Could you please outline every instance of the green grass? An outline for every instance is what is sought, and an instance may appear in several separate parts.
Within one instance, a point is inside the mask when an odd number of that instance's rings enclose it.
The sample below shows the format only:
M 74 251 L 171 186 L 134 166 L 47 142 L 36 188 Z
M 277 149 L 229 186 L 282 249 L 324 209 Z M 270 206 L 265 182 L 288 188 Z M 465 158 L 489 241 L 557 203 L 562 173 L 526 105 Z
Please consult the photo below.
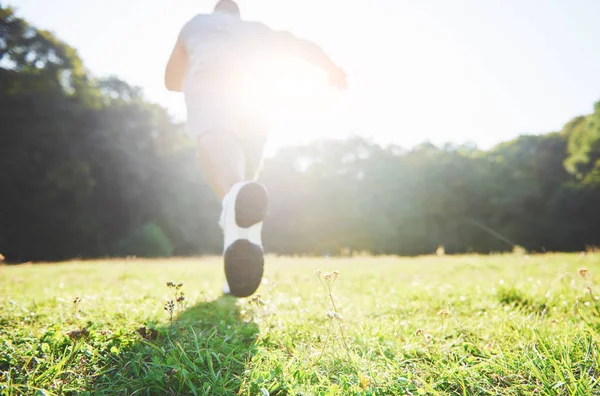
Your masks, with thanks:
M 398 258 L 310 259 L 268 258 L 265 280 L 258 292 L 261 298 L 237 299 L 221 296 L 222 268 L 219 259 L 194 260 L 78 262 L 42 265 L 0 266 L 0 393 L 4 395 L 31 394 L 85 394 L 338 395 L 445 394 L 474 395 L 575 394 L 599 394 L 600 288 L 600 255 L 547 254 L 528 257 L 510 255 Z M 177 303 L 172 324 L 164 307 L 173 294 L 166 282 L 184 283 L 185 305 L 179 313 Z M 329 275 L 336 315 L 327 291 L 328 280 L 315 274 L 317 268 L 327 272 L 338 270 L 339 276 Z M 144 327 L 158 332 L 144 337 L 137 330 Z

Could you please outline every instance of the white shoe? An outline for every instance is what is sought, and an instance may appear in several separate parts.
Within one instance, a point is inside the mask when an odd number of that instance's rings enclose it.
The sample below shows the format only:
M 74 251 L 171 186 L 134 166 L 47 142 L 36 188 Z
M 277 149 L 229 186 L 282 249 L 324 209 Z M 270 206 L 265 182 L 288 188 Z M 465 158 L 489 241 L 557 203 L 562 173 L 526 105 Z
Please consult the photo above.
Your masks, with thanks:
M 223 199 L 223 208 L 219 222 L 224 234 L 224 247 L 223 251 L 226 281 L 224 289 L 224 294 L 231 294 L 238 297 L 246 297 L 252 295 L 261 283 L 264 267 L 264 254 L 262 244 L 262 227 L 268 204 L 268 198 L 266 190 L 261 184 L 251 181 L 236 184 Z
M 227 295 L 231 294 L 231 293 L 227 280 L 225 280 L 223 287 L 223 294 Z

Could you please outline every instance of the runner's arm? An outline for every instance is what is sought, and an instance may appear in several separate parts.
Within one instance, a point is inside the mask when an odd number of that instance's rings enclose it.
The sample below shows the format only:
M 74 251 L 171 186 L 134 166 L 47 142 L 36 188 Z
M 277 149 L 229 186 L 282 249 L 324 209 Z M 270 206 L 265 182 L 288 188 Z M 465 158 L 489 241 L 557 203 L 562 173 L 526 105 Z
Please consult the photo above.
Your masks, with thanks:
M 341 89 L 345 89 L 347 85 L 345 72 L 326 54 L 322 48 L 313 42 L 308 40 L 298 38 L 289 32 L 283 31 L 279 31 L 275 33 L 277 47 L 290 50 L 290 49 L 297 53 L 301 58 L 318 66 L 329 74 L 330 83 Z
M 180 35 L 178 38 L 166 67 L 165 76 L 165 86 L 170 91 L 177 92 L 181 92 L 183 87 L 183 83 L 188 66 L 188 55 Z

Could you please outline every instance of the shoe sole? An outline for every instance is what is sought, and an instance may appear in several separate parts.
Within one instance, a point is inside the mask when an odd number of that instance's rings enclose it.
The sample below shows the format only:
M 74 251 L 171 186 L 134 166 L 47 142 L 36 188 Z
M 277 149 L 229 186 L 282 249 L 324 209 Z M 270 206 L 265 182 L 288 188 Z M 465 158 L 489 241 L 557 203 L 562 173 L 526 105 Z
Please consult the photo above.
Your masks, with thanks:
M 236 200 L 235 215 L 236 224 L 242 228 L 248 228 L 264 220 L 266 213 L 268 202 L 268 196 L 265 188 L 260 183 L 249 183 L 243 187 L 238 193 Z
M 224 255 L 225 267 L 225 272 L 231 295 L 242 298 L 252 295 L 258 288 L 262 279 L 264 267 L 264 259 L 263 250 L 257 245 L 251 243 L 247 240 L 241 238 L 229 246 Z
M 224 256 L 225 272 L 231 295 L 238 297 L 247 297 L 253 294 L 258 288 L 261 282 L 264 270 L 264 255 L 263 248 L 245 239 L 239 239 L 230 245 L 226 250 Z M 238 227 L 248 228 L 264 220 L 266 214 L 268 202 L 268 196 L 264 187 L 258 183 L 248 183 L 237 193 L 235 208 L 235 219 Z

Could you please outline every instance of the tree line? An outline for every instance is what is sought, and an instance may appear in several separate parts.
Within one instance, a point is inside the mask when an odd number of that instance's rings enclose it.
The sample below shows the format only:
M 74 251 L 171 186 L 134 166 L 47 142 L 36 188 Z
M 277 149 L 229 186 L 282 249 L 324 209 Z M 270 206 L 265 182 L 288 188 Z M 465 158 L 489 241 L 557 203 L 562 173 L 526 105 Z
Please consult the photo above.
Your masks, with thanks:
M 178 123 L 172 121 L 166 109 L 146 100 L 141 90 L 113 77 L 95 79 L 85 68 L 76 50 L 50 33 L 31 26 L 8 7 L 0 6 L 0 251 L 10 262 L 40 261 L 123 256 L 167 257 L 221 253 L 221 237 L 217 222 L 220 204 L 204 180 L 197 160 L 195 146 Z M 600 243 L 600 101 L 589 114 L 576 117 L 559 130 L 548 134 L 523 136 L 485 151 L 468 145 L 438 147 L 427 143 L 409 150 L 393 145 L 383 147 L 356 135 L 345 140 L 322 140 L 303 146 L 284 148 L 265 161 L 260 178 L 270 192 L 271 204 L 265 227 L 265 248 L 268 252 L 290 255 L 334 255 L 358 253 L 412 255 L 433 253 L 441 244 L 448 253 L 508 251 L 518 245 L 533 251 L 578 251 Z

